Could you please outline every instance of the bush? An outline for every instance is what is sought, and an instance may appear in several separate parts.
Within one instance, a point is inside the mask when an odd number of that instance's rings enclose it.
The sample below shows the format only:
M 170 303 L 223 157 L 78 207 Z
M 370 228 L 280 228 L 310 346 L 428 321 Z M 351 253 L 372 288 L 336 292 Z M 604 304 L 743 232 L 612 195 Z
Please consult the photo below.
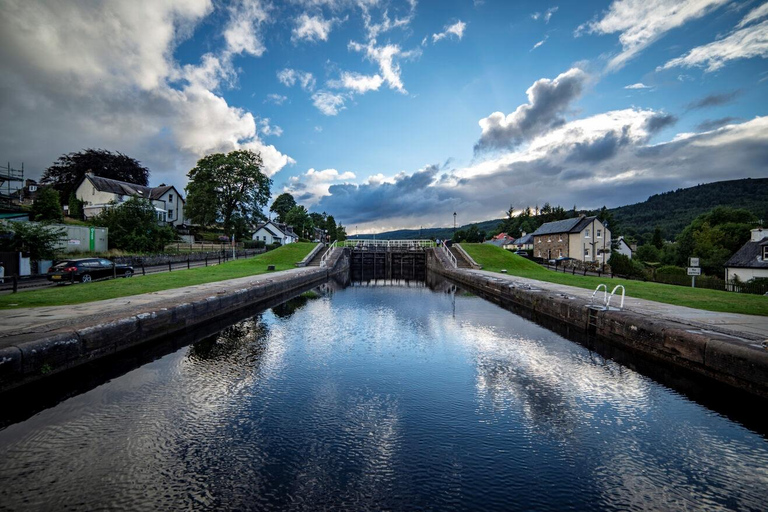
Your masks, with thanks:
M 272 244 L 266 245 L 266 250 L 269 251 L 276 249 L 282 246 L 282 244 L 278 243 L 274 243 Z
M 686 277 L 687 275 L 687 270 L 684 268 L 672 265 L 665 265 L 660 267 L 656 271 L 656 275 L 664 276 L 665 275 L 671 276 Z
M 243 247 L 246 249 L 260 249 L 265 247 L 266 243 L 262 240 L 247 240 L 243 242 Z
M 632 261 L 628 256 L 621 254 L 617 252 L 612 252 L 611 256 L 608 261 L 608 265 L 609 264 L 614 274 L 624 275 L 628 276 L 632 274 L 633 270 L 633 266 Z

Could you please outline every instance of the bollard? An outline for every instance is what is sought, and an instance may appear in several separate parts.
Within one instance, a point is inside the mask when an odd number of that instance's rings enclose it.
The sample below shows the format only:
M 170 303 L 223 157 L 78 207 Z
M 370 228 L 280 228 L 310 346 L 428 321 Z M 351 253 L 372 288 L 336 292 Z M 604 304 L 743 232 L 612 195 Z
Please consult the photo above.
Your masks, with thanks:
M 73 284 L 74 282 L 74 271 L 71 271 L 70 274 L 70 283 Z
M 12 293 L 17 293 L 18 289 L 18 277 L 15 273 L 12 277 Z
M 190 258 L 188 255 L 187 262 L 187 266 L 189 270 L 190 268 Z
M 141 264 L 142 271 L 142 275 L 146 275 L 145 271 L 145 267 L 143 261 Z
M 112 265 L 113 275 L 112 277 L 115 279 L 116 279 L 116 265 L 113 261 Z
M 205 267 L 209 266 L 208 265 L 208 257 L 206 253 L 205 258 Z
M 172 270 L 172 264 L 169 258 L 168 263 L 169 272 L 173 271 Z

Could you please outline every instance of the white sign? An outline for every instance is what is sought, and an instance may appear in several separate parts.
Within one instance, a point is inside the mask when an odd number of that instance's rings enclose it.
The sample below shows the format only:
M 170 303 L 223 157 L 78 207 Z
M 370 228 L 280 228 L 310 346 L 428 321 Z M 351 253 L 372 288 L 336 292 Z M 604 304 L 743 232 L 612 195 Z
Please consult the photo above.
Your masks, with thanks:
M 81 241 L 78 239 L 69 239 L 68 242 L 69 245 L 80 245 Z
M 689 259 L 689 266 L 692 267 L 698 267 L 700 266 L 699 262 L 699 258 L 696 258 L 692 257 L 690 258 Z M 689 275 L 691 275 L 690 272 Z
M 688 276 L 700 276 L 701 274 L 701 269 L 697 267 L 688 267 L 687 272 Z

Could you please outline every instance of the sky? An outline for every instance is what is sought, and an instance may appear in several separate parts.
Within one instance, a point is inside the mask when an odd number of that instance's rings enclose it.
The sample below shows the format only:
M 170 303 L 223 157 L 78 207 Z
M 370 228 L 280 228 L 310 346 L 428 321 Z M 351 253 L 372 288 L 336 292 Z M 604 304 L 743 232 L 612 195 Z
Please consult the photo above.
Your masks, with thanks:
M 0 0 L 0 160 L 25 169 L 27 177 L 36 178 L 61 155 L 91 147 L 126 153 L 151 169 L 150 183 L 186 187 L 188 171 L 206 154 L 242 149 L 258 150 L 273 181 L 272 196 L 288 191 L 310 211 L 331 213 L 352 234 L 406 228 L 453 226 L 454 211 L 459 225 L 502 217 L 507 210 L 551 204 L 587 209 L 636 203 L 655 193 L 721 180 L 768 177 L 768 2 L 749 0 L 635 0 L 560 2 L 496 0 L 131 0 Z

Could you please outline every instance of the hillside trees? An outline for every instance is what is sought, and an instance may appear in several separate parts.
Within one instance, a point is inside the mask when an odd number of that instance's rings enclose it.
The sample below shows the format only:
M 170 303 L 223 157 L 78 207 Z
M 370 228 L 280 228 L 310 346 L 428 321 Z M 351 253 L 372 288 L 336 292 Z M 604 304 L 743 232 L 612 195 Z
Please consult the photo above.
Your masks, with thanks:
M 118 180 L 145 186 L 148 185 L 150 171 L 136 160 L 119 152 L 113 152 L 102 149 L 89 149 L 62 155 L 45 170 L 41 179 L 41 183 L 53 186 L 59 193 L 61 199 L 68 199 L 74 188 L 87 172 L 93 172 L 96 176 Z
M 261 209 L 268 203 L 272 180 L 262 173 L 263 163 L 259 154 L 249 150 L 237 150 L 226 154 L 218 153 L 209 155 L 199 160 L 195 168 L 189 171 L 188 176 L 190 180 L 186 188 L 187 194 L 186 215 L 194 223 L 210 225 L 217 221 L 223 224 L 225 232 L 231 232 L 236 217 L 244 222 L 251 222 L 264 218 Z

